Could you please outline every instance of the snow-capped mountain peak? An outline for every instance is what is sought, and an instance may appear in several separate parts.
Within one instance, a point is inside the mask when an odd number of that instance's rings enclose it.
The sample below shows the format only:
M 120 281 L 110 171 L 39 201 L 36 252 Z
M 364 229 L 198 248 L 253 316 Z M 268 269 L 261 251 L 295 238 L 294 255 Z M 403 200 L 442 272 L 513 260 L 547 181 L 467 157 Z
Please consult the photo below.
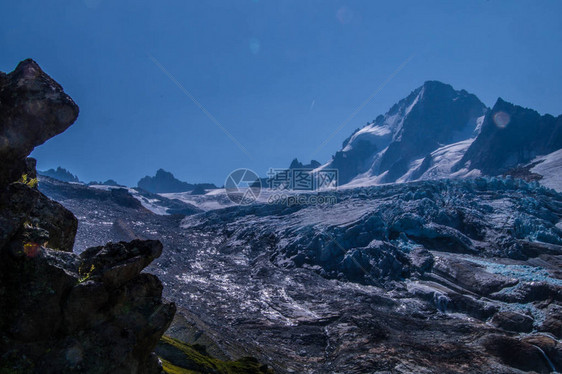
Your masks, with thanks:
M 357 179 L 370 180 L 370 184 L 394 182 L 405 176 L 414 165 L 441 147 L 473 138 L 478 132 L 487 108 L 477 97 L 463 90 L 456 91 L 449 85 L 436 81 L 428 81 L 396 104 L 384 115 L 378 116 L 376 120 L 357 130 L 345 141 L 343 146 L 324 167 L 340 169 L 340 184 L 345 184 Z

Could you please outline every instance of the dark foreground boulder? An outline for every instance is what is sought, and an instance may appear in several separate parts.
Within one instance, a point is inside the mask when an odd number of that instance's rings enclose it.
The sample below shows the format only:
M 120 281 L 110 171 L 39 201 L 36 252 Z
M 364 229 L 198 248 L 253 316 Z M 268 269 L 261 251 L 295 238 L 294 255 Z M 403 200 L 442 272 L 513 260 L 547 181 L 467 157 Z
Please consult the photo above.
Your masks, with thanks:
M 0 72 L 0 161 L 0 184 L 6 184 L 13 180 L 18 178 L 25 165 L 25 159 L 37 145 L 43 144 L 47 140 L 64 131 L 76 120 L 79 112 L 78 107 L 69 96 L 65 94 L 61 86 L 41 70 L 37 63 L 29 59 L 20 63 L 13 72 L 6 74 Z
M 174 316 L 176 305 L 162 302 L 162 285 L 156 276 L 140 272 L 163 252 L 160 241 L 140 241 L 113 243 L 89 249 L 79 255 L 72 253 L 78 222 L 71 212 L 38 191 L 34 160 L 26 158 L 34 147 L 68 128 L 78 116 L 78 108 L 57 83 L 44 73 L 34 61 L 26 60 L 19 64 L 15 71 L 9 74 L 0 73 L 0 373 L 162 373 L 162 368 L 153 350 Z
M 3 252 L 0 267 L 2 278 L 1 319 L 2 338 L 0 349 L 4 353 L 2 362 L 14 369 L 27 369 L 32 372 L 49 373 L 79 372 L 114 373 L 151 373 L 150 367 L 158 367 L 156 358 L 150 354 L 174 316 L 175 305 L 162 303 L 162 283 L 153 275 L 139 272 L 161 253 L 162 245 L 157 241 L 134 241 L 129 243 L 110 243 L 80 256 L 39 246 L 32 251 Z

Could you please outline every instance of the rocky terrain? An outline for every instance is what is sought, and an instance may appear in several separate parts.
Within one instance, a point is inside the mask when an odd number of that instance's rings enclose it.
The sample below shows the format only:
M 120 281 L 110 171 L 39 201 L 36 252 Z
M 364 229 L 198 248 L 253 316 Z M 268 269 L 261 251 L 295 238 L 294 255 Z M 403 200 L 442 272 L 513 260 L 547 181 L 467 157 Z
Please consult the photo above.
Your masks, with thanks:
M 168 250 L 148 268 L 165 282 L 164 296 L 178 304 L 178 321 L 167 333 L 192 344 L 202 344 L 215 356 L 230 360 L 252 355 L 281 373 L 412 373 L 488 373 L 553 372 L 562 366 L 561 326 L 562 195 L 536 184 L 514 179 L 481 178 L 472 180 L 422 182 L 340 190 L 336 205 L 297 205 L 257 203 L 249 206 L 214 209 L 186 216 L 154 214 L 143 207 L 121 205 L 110 199 L 80 199 L 66 192 L 55 197 L 78 216 L 77 248 L 85 248 L 100 235 L 106 240 L 118 240 L 125 232 L 128 238 L 161 238 Z M 39 187 L 52 192 L 58 189 L 51 180 L 42 180 Z
M 10 74 L 0 74 L 0 373 L 162 373 L 161 363 L 152 351 L 171 322 L 176 309 L 175 304 L 162 301 L 162 285 L 156 276 L 140 272 L 162 253 L 162 244 L 155 240 L 108 243 L 104 246 L 94 246 L 76 254 L 73 250 L 78 221 L 71 212 L 38 191 L 34 160 L 27 158 L 33 148 L 67 129 L 78 117 L 78 107 L 48 75 L 32 59 L 21 62 Z

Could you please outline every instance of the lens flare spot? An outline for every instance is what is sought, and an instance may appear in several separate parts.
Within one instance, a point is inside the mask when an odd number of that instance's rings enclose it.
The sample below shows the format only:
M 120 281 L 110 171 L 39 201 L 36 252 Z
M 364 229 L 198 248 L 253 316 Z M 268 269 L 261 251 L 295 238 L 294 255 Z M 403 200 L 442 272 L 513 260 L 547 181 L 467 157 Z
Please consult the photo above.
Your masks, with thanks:
M 495 124 L 497 127 L 502 129 L 507 127 L 510 121 L 510 116 L 507 112 L 499 111 L 493 115 L 493 120 Z
M 348 8 L 344 6 L 337 10 L 336 16 L 339 22 L 344 25 L 349 24 L 353 19 L 354 15 L 353 11 Z
M 256 38 L 251 38 L 250 41 L 249 46 L 251 53 L 255 55 L 259 53 L 261 46 L 260 41 Z
M 40 247 L 40 245 L 36 243 L 25 243 L 24 246 L 24 252 L 27 257 L 31 258 L 35 257 L 39 253 Z

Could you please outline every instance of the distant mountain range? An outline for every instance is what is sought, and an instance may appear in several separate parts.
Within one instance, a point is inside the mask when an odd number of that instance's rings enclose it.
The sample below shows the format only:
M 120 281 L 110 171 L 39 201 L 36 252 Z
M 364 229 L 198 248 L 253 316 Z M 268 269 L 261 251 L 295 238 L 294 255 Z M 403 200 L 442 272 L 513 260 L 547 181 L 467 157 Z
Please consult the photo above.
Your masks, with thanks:
M 339 185 L 366 186 L 389 183 L 466 177 L 510 175 L 514 177 L 538 181 L 546 186 L 562 191 L 562 129 L 562 116 L 542 115 L 531 109 L 527 109 L 507 102 L 499 98 L 491 110 L 474 95 L 437 81 L 427 81 L 389 109 L 387 113 L 379 116 L 372 122 L 354 131 L 343 143 L 332 159 L 323 165 L 314 160 L 305 165 L 296 158 L 290 164 L 289 169 L 339 169 Z M 159 169 L 154 176 L 146 176 L 139 180 L 138 187 L 150 193 L 169 193 L 190 192 L 196 196 L 218 187 L 211 183 L 192 184 L 179 180 L 170 172 Z M 38 173 L 66 182 L 79 182 L 79 178 L 63 168 L 59 167 Z M 92 182 L 89 184 L 119 185 L 113 179 L 105 182 Z M 267 186 L 267 178 L 262 178 L 262 185 Z
M 154 177 L 146 176 L 139 180 L 138 187 L 146 191 L 153 193 L 169 193 L 186 192 L 190 191 L 196 194 L 204 193 L 204 189 L 215 189 L 218 187 L 211 183 L 192 184 L 178 180 L 173 174 L 162 169 L 159 169 Z
M 322 168 L 335 168 L 339 170 L 340 185 L 360 186 L 419 180 L 481 176 L 513 175 L 512 170 L 527 166 L 528 173 L 515 175 L 524 178 L 535 175 L 533 179 L 553 185 L 551 180 L 540 180 L 559 174 L 551 168 L 559 168 L 561 162 L 552 162 L 556 155 L 543 157 L 562 149 L 562 116 L 540 115 L 535 111 L 511 104 L 499 98 L 492 109 L 487 108 L 476 96 L 464 90 L 457 91 L 447 84 L 435 81 L 428 81 L 397 103 L 384 115 L 380 115 L 372 122 L 354 132 L 343 144 L 341 149 Z M 545 170 L 535 167 L 547 159 L 550 166 Z M 548 176 L 538 174 L 539 169 Z
M 193 184 L 181 181 L 175 178 L 173 174 L 160 168 L 153 177 L 146 176 L 139 180 L 137 187 L 149 193 L 166 193 L 189 192 L 195 195 L 203 194 L 209 189 L 215 189 L 219 187 L 211 183 L 207 183 Z M 38 171 L 38 175 L 49 177 L 60 181 L 87 184 L 80 181 L 78 177 L 66 169 L 58 166 L 57 169 L 51 169 L 44 171 Z M 125 187 L 112 179 L 108 179 L 107 181 L 103 182 L 94 181 L 87 183 L 89 185 L 100 185 L 116 187 Z
M 79 183 L 80 181 L 78 177 L 66 169 L 59 167 L 56 168 L 58 169 L 51 169 L 44 171 L 37 171 L 38 174 L 41 175 L 56 179 L 60 181 L 67 182 L 74 182 Z
M 79 180 L 78 176 L 73 174 L 68 170 L 59 166 L 55 169 L 50 169 L 43 171 L 36 171 L 40 176 L 44 176 L 52 178 L 61 181 L 71 183 L 79 183 L 86 184 L 83 182 Z M 124 187 L 113 179 L 109 179 L 104 182 L 98 181 L 92 181 L 87 184 L 90 185 L 101 185 L 119 187 Z

